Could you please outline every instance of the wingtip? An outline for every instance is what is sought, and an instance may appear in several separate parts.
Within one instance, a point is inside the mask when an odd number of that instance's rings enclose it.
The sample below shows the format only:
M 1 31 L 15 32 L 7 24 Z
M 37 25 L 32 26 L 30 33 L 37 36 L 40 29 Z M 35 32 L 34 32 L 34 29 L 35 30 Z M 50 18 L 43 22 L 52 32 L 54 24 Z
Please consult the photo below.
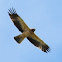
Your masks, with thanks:
M 43 45 L 42 47 L 42 51 L 46 52 L 46 53 L 50 52 L 50 47 L 47 45 Z
M 17 14 L 15 9 L 14 8 L 10 8 L 9 10 L 8 8 L 8 13 L 9 15 L 16 14 Z
M 9 10 L 8 8 L 8 13 L 11 19 L 17 18 L 18 16 L 18 14 L 17 14 L 15 9 L 14 8 L 10 8 Z

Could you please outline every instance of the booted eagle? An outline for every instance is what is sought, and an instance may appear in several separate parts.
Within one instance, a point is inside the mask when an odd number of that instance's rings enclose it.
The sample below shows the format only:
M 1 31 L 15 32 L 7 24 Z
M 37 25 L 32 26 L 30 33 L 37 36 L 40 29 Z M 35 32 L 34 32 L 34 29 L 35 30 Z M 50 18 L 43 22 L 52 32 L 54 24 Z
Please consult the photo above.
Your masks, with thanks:
M 16 10 L 12 8 L 13 9 L 10 8 L 8 13 L 11 19 L 14 24 L 18 29 L 21 33 L 22 32 L 23 33 L 19 35 L 14 37 L 14 38 L 16 41 L 16 42 L 20 44 L 24 39 L 25 38 L 26 38 L 35 46 L 39 48 L 43 51 L 47 53 L 47 52 L 51 51 L 50 50 L 49 46 L 45 43 L 42 41 L 44 40 L 42 40 L 34 33 L 35 29 L 30 29 L 25 23 L 22 19 L 16 12 Z

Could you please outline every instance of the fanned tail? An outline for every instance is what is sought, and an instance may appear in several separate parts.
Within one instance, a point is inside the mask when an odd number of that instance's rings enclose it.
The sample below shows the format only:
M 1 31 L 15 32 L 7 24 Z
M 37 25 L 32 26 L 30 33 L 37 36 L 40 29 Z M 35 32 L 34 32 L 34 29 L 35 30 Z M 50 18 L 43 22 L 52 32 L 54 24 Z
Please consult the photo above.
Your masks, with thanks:
M 16 42 L 20 44 L 24 39 L 25 38 L 22 34 L 20 35 L 14 37 L 14 38 L 16 41 Z

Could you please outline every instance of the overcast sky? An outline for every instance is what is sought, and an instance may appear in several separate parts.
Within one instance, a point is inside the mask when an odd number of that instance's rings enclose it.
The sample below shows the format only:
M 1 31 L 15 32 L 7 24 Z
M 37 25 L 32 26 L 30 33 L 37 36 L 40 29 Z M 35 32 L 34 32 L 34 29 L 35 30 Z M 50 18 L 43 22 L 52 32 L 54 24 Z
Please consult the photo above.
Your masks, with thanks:
M 0 0 L 0 62 L 62 62 L 62 0 Z M 12 8 L 12 7 L 16 9 L 16 11 L 18 14 L 30 28 L 34 28 L 36 29 L 35 34 L 38 36 L 46 43 L 50 46 L 51 50 L 49 53 L 45 53 L 33 45 L 25 38 L 21 44 L 16 44 L 18 43 L 14 40 L 14 36 L 16 36 L 20 34 L 21 34 L 21 31 L 20 33 L 16 27 L 15 27 L 10 18 L 8 14 L 8 9 Z

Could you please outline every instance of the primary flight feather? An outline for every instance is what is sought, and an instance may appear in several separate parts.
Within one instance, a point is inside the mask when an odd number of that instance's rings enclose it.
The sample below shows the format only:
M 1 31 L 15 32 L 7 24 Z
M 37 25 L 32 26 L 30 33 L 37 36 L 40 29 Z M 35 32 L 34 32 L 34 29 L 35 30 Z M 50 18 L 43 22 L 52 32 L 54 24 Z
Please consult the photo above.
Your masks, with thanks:
M 45 43 L 42 41 L 44 40 L 42 40 L 36 35 L 35 35 L 34 31 L 36 30 L 34 29 L 30 29 L 25 23 L 22 19 L 16 12 L 16 10 L 12 8 L 13 9 L 10 8 L 8 13 L 15 26 L 19 29 L 18 30 L 22 32 L 23 33 L 19 35 L 14 37 L 14 38 L 17 42 L 18 43 L 20 44 L 24 39 L 25 38 L 26 38 L 34 45 L 39 48 L 43 51 L 47 53 L 47 52 L 51 51 L 50 50 L 49 46 Z

